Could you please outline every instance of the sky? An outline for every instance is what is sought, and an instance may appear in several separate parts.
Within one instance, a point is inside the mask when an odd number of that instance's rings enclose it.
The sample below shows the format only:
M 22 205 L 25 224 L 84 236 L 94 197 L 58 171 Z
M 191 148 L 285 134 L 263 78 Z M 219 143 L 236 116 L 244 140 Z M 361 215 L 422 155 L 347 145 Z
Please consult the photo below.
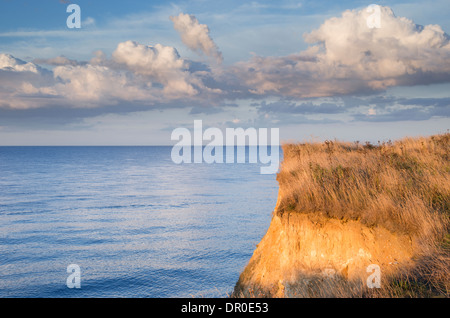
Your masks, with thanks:
M 188 1 L 0 0 L 0 145 L 172 145 L 171 132 L 178 127 L 193 128 L 194 120 L 203 120 L 203 128 L 279 128 L 281 142 L 335 139 L 346 141 L 387 141 L 409 136 L 423 136 L 446 132 L 450 127 L 450 37 L 449 0 L 427 1 L 273 1 Z M 69 28 L 66 21 L 73 12 L 66 9 L 73 3 L 80 7 L 81 28 Z

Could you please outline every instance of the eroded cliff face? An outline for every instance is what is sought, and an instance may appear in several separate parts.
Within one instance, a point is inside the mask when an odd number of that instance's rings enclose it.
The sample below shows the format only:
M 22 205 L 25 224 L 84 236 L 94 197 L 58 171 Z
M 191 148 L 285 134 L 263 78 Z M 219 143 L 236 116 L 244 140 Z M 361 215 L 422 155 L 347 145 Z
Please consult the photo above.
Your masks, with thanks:
M 367 227 L 356 221 L 344 221 L 324 217 L 320 213 L 306 214 L 295 212 L 281 214 L 276 207 L 268 231 L 257 247 L 247 266 L 240 276 L 232 296 L 241 297 L 352 297 L 360 295 L 367 286 L 367 280 L 374 269 L 367 266 L 374 264 L 378 265 L 381 271 L 381 284 L 384 276 L 395 274 L 401 268 L 411 266 L 414 248 L 414 243 L 409 236 L 394 234 L 381 227 Z
M 450 133 L 421 138 L 407 138 L 393 142 L 381 143 L 377 146 L 332 141 L 292 144 L 283 144 L 283 161 L 277 177 L 279 184 L 278 202 L 275 208 L 270 226 L 236 284 L 233 296 L 262 297 L 419 297 L 437 294 L 449 297 L 450 285 L 450 271 L 447 263 L 450 258 L 449 206 L 450 192 L 449 163 Z M 381 288 L 368 288 L 368 278 L 372 279 L 379 268 Z

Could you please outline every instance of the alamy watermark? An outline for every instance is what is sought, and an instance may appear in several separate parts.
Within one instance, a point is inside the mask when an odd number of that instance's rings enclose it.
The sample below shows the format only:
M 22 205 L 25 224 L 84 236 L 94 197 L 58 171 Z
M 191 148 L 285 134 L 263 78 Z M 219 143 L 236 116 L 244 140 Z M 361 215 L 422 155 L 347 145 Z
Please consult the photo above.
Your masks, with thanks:
M 69 264 L 67 268 L 67 273 L 70 273 L 66 280 L 66 284 L 68 288 L 81 288 L 81 270 L 78 264 Z
M 366 269 L 366 273 L 371 273 L 368 277 L 366 281 L 368 289 L 369 288 L 381 288 L 381 270 L 379 265 L 375 264 L 370 264 Z
M 243 128 L 226 128 L 225 135 L 220 128 L 211 127 L 203 131 L 203 125 L 202 120 L 194 120 L 194 127 L 193 134 L 186 128 L 178 128 L 174 129 L 171 135 L 171 140 L 178 141 L 172 148 L 171 157 L 173 162 L 177 164 L 184 163 L 247 163 L 247 158 L 246 154 L 248 148 L 248 163 L 255 164 L 258 162 L 267 166 L 260 167 L 260 174 L 275 174 L 278 170 L 280 158 L 279 128 L 248 128 L 244 130 Z M 204 146 L 203 141 L 210 142 Z M 270 131 L 270 141 L 269 138 L 269 129 Z
M 71 29 L 74 28 L 81 28 L 81 9 L 79 5 L 75 4 L 69 4 L 66 10 L 67 13 L 71 13 L 67 18 L 66 23 L 67 27 Z

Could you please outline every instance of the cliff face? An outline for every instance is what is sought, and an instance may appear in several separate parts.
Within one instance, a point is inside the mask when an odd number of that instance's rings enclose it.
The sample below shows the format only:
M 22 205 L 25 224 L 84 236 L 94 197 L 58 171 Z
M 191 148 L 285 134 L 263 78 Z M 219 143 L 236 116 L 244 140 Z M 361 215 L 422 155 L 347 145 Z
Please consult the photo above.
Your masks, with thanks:
M 378 268 L 381 287 L 388 285 L 393 277 L 414 272 L 418 267 L 418 259 L 438 253 L 436 248 L 447 234 L 449 194 L 448 138 L 438 144 L 444 146 L 442 152 L 436 146 L 434 138 L 412 141 L 407 145 L 402 145 L 392 144 L 377 148 L 342 145 L 303 145 L 289 145 L 284 147 L 284 159 L 281 170 L 277 177 L 280 184 L 278 200 L 269 229 L 255 250 L 248 264 L 240 276 L 233 293 L 233 297 L 365 297 L 376 289 L 368 289 L 368 283 L 375 283 Z M 450 274 L 448 270 L 449 250 L 441 254 L 439 266 L 429 265 L 429 271 L 439 271 L 437 285 L 448 291 Z M 414 166 L 407 166 L 406 159 L 409 163 L 414 162 Z M 438 191 L 439 202 L 433 191 Z M 428 142 L 429 153 L 424 152 Z M 428 278 L 433 274 L 425 273 Z M 408 153 L 403 150 L 409 147 Z
M 382 276 L 395 274 L 399 267 L 411 266 L 414 247 L 410 236 L 394 234 L 381 227 L 368 228 L 357 221 L 344 221 L 333 219 L 318 215 L 311 215 L 295 213 L 286 213 L 282 214 L 276 209 L 267 233 L 258 245 L 249 263 L 241 275 L 234 291 L 234 295 L 246 297 L 319 297 L 354 296 L 362 293 L 367 280 L 374 270 L 368 266 L 373 264 L 378 265 Z

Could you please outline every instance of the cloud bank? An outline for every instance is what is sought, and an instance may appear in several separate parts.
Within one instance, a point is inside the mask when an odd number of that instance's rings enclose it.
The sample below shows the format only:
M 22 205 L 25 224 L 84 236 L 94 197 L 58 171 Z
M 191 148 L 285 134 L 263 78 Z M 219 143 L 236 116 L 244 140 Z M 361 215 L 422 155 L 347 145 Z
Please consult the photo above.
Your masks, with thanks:
M 396 17 L 390 8 L 381 6 L 381 28 L 368 28 L 367 21 L 370 15 L 366 10 L 347 10 L 339 17 L 328 19 L 317 29 L 304 35 L 305 41 L 312 44 L 306 51 L 283 57 L 264 57 L 256 56 L 249 61 L 238 63 L 234 71 L 254 94 L 265 95 L 270 94 L 300 98 L 377 92 L 393 86 L 408 85 L 420 85 L 441 82 L 448 82 L 450 78 L 450 47 L 449 36 L 437 25 L 428 25 L 424 27 L 414 24 L 411 20 L 401 17 Z
M 419 26 L 409 19 L 396 16 L 389 7 L 380 7 L 381 23 L 380 28 L 371 28 L 366 24 L 370 14 L 365 10 L 346 10 L 341 16 L 328 19 L 318 28 L 304 35 L 305 41 L 310 44 L 308 49 L 285 56 L 255 56 L 248 60 L 229 65 L 222 64 L 223 57 L 210 35 L 208 27 L 197 20 L 195 16 L 181 13 L 170 18 L 183 43 L 190 49 L 212 58 L 211 63 L 188 60 L 180 56 L 176 48 L 160 44 L 148 45 L 129 40 L 119 43 L 109 58 L 105 52 L 97 51 L 89 62 L 79 62 L 62 56 L 26 62 L 4 53 L 0 53 L 0 109 L 30 109 L 54 107 L 79 108 L 98 108 L 111 106 L 132 105 L 161 109 L 175 104 L 179 107 L 206 106 L 218 106 L 245 98 L 256 100 L 257 111 L 268 116 L 280 113 L 302 116 L 310 114 L 341 114 L 356 108 L 348 103 L 334 104 L 326 102 L 315 104 L 304 100 L 314 98 L 374 95 L 394 86 L 409 86 L 450 82 L 450 38 L 438 25 Z M 353 118 L 366 121 L 383 120 L 389 121 L 401 118 L 428 118 L 432 116 L 448 116 L 448 104 L 439 107 L 439 100 L 433 104 L 405 105 L 400 101 L 390 101 L 390 107 L 372 108 L 364 113 L 352 113 Z M 265 103 L 265 98 L 278 98 L 280 102 Z M 198 113 L 200 108 L 194 108 L 191 113 Z M 45 69 L 40 64 L 54 67 Z

